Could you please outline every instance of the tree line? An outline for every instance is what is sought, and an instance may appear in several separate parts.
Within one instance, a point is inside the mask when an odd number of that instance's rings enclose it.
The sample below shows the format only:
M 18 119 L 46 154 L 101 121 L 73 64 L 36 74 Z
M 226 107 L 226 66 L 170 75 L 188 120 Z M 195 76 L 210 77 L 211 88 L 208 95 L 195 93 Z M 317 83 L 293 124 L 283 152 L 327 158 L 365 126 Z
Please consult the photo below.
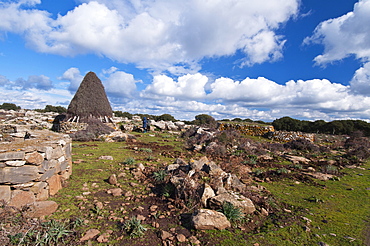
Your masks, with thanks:
M 366 136 L 370 136 L 370 124 L 362 120 L 336 120 L 329 122 L 323 120 L 311 121 L 299 120 L 288 117 L 282 117 L 282 118 L 274 120 L 272 124 L 276 130 L 293 131 L 297 131 L 309 133 L 318 133 L 338 135 L 350 135 L 355 132 L 360 131 Z

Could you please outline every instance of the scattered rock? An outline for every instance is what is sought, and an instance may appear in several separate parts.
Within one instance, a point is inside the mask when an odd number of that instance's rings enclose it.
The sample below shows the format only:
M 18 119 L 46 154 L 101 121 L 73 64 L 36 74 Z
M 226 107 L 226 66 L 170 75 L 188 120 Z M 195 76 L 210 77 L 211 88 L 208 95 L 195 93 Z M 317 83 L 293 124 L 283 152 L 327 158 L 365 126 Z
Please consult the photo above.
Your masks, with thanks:
M 231 226 L 231 224 L 223 213 L 212 210 L 206 209 L 201 209 L 192 215 L 191 221 L 195 229 L 202 230 L 217 229 L 222 230 Z
M 160 230 L 159 234 L 159 238 L 162 238 L 160 239 L 165 240 L 173 236 L 172 235 L 172 234 L 166 231 L 162 230 Z
M 52 201 L 37 201 L 31 204 L 30 204 L 25 214 L 28 217 L 34 218 L 38 218 L 43 216 L 47 216 L 52 214 L 57 210 L 58 206 L 58 205 L 56 202 Z
M 85 234 L 80 240 L 80 242 L 81 242 L 92 239 L 93 238 L 100 233 L 100 231 L 96 229 L 89 229 Z
M 97 159 L 102 160 L 113 160 L 115 159 L 111 156 L 101 156 Z
M 117 185 L 118 181 L 117 183 L 117 178 L 115 174 L 112 174 L 108 179 L 108 183 L 112 185 Z
M 122 196 L 122 192 L 123 192 L 121 188 L 114 188 L 112 189 L 108 189 L 107 192 L 109 194 L 111 194 L 116 197 L 118 196 Z
M 244 214 L 249 214 L 253 213 L 256 209 L 252 201 L 248 198 L 244 197 L 244 196 L 229 192 L 225 192 L 209 199 L 209 207 L 213 209 L 221 209 L 224 202 L 229 202 L 234 205 L 234 207 L 240 208 L 241 210 Z
M 186 239 L 185 235 L 181 234 L 178 234 L 177 236 L 176 234 L 176 238 L 178 242 L 185 242 L 186 240 Z

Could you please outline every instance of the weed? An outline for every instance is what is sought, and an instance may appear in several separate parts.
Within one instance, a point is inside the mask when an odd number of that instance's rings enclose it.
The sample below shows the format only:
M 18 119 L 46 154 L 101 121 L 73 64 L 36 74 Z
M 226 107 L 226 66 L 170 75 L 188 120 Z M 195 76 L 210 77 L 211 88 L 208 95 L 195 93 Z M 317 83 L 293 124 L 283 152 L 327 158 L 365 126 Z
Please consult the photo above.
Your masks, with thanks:
M 232 203 L 225 201 L 222 206 L 222 208 L 221 212 L 226 216 L 229 221 L 234 222 L 242 220 L 244 217 L 242 212 L 240 208 L 234 206 Z
M 289 167 L 300 170 L 304 168 L 303 167 L 301 164 L 293 164 L 289 166 Z
M 256 155 L 248 155 L 247 158 L 248 159 L 243 162 L 246 164 L 255 165 L 257 163 L 257 159 L 258 159 Z
M 289 170 L 283 167 L 284 168 L 280 168 L 276 170 L 276 173 L 279 174 L 288 174 L 289 172 Z
M 139 151 L 148 153 L 152 153 L 153 152 L 152 149 L 148 148 L 140 148 Z
M 138 237 L 142 237 L 147 229 L 141 224 L 141 220 L 137 219 L 136 217 L 132 217 L 131 219 L 126 221 L 122 226 L 122 228 L 131 238 Z
M 339 173 L 338 168 L 336 166 L 330 165 L 326 165 L 322 167 L 322 172 L 327 174 L 331 174 L 335 175 Z
M 167 184 L 163 187 L 162 191 L 162 195 L 167 198 L 172 197 L 170 196 L 174 193 L 174 189 L 173 185 L 169 184 Z
M 133 165 L 135 163 L 135 159 L 133 157 L 129 157 L 122 163 L 128 165 Z
M 310 202 L 319 203 L 323 203 L 324 201 L 323 200 L 318 198 L 316 196 L 312 196 L 310 197 L 304 200 L 306 200 Z
M 158 171 L 153 173 L 153 177 L 155 180 L 155 181 L 159 183 L 164 182 L 168 174 L 167 174 L 166 170 L 162 169 Z
M 253 172 L 255 176 L 259 176 L 263 174 L 264 172 L 264 170 L 257 168 L 259 169 L 257 169 Z

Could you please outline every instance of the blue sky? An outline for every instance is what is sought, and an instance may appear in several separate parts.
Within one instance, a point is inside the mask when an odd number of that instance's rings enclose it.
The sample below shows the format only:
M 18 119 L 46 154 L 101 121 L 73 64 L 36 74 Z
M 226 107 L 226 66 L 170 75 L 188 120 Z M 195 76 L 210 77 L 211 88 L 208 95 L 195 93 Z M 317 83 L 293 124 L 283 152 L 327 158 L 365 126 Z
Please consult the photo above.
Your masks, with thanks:
M 67 107 L 85 74 L 90 71 L 95 72 L 102 81 L 114 110 L 158 115 L 168 113 L 178 119 L 191 120 L 198 114 L 209 114 L 218 119 L 241 117 L 269 121 L 285 116 L 308 120 L 360 119 L 368 121 L 370 116 L 370 24 L 370 0 L 268 0 L 264 1 L 242 0 L 200 0 L 178 1 L 154 0 L 62 0 L 1 0 L 0 6 L 0 102 L 14 103 L 28 109 L 43 108 L 48 104 Z

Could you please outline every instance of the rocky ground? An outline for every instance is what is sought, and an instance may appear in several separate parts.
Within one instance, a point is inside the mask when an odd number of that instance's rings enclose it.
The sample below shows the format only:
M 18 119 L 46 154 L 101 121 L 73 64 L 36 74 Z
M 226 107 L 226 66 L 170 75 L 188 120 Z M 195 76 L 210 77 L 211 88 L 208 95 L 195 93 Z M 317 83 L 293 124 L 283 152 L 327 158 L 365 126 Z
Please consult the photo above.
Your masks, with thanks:
M 106 143 L 102 142 L 73 143 L 74 168 L 72 177 L 64 183 L 64 188 L 52 199 L 59 204 L 58 212 L 47 218 L 33 219 L 24 217 L 24 210 L 17 210 L 2 204 L 0 211 L 1 215 L 0 245 L 256 245 L 328 245 L 326 241 L 335 240 L 343 245 L 351 245 L 352 241 L 360 245 L 365 245 L 365 240 L 349 236 L 345 242 L 335 239 L 326 240 L 324 236 L 317 237 L 310 230 L 318 230 L 310 218 L 308 208 L 290 204 L 280 198 L 268 188 L 275 184 L 287 184 L 291 186 L 303 184 L 313 190 L 318 189 L 325 190 L 334 182 L 345 178 L 348 166 L 367 174 L 367 169 L 360 169 L 367 157 L 361 147 L 368 146 L 368 140 L 360 136 L 347 137 L 319 136 L 314 144 L 305 140 L 286 143 L 274 142 L 258 137 L 250 138 L 231 131 L 223 133 L 197 129 L 185 133 L 183 138 L 164 132 L 152 132 L 145 134 L 134 133 L 130 141 Z M 296 234 L 306 240 L 304 244 L 297 243 L 288 235 L 276 237 L 284 244 L 267 242 L 262 238 L 267 236 L 269 232 L 289 229 L 292 237 Z M 308 205 L 322 205 L 324 199 L 307 194 Z M 330 219 L 322 219 L 324 224 Z M 212 218 L 205 222 L 203 218 Z M 360 150 L 363 155 L 356 155 Z M 232 204 L 228 211 L 227 204 Z

